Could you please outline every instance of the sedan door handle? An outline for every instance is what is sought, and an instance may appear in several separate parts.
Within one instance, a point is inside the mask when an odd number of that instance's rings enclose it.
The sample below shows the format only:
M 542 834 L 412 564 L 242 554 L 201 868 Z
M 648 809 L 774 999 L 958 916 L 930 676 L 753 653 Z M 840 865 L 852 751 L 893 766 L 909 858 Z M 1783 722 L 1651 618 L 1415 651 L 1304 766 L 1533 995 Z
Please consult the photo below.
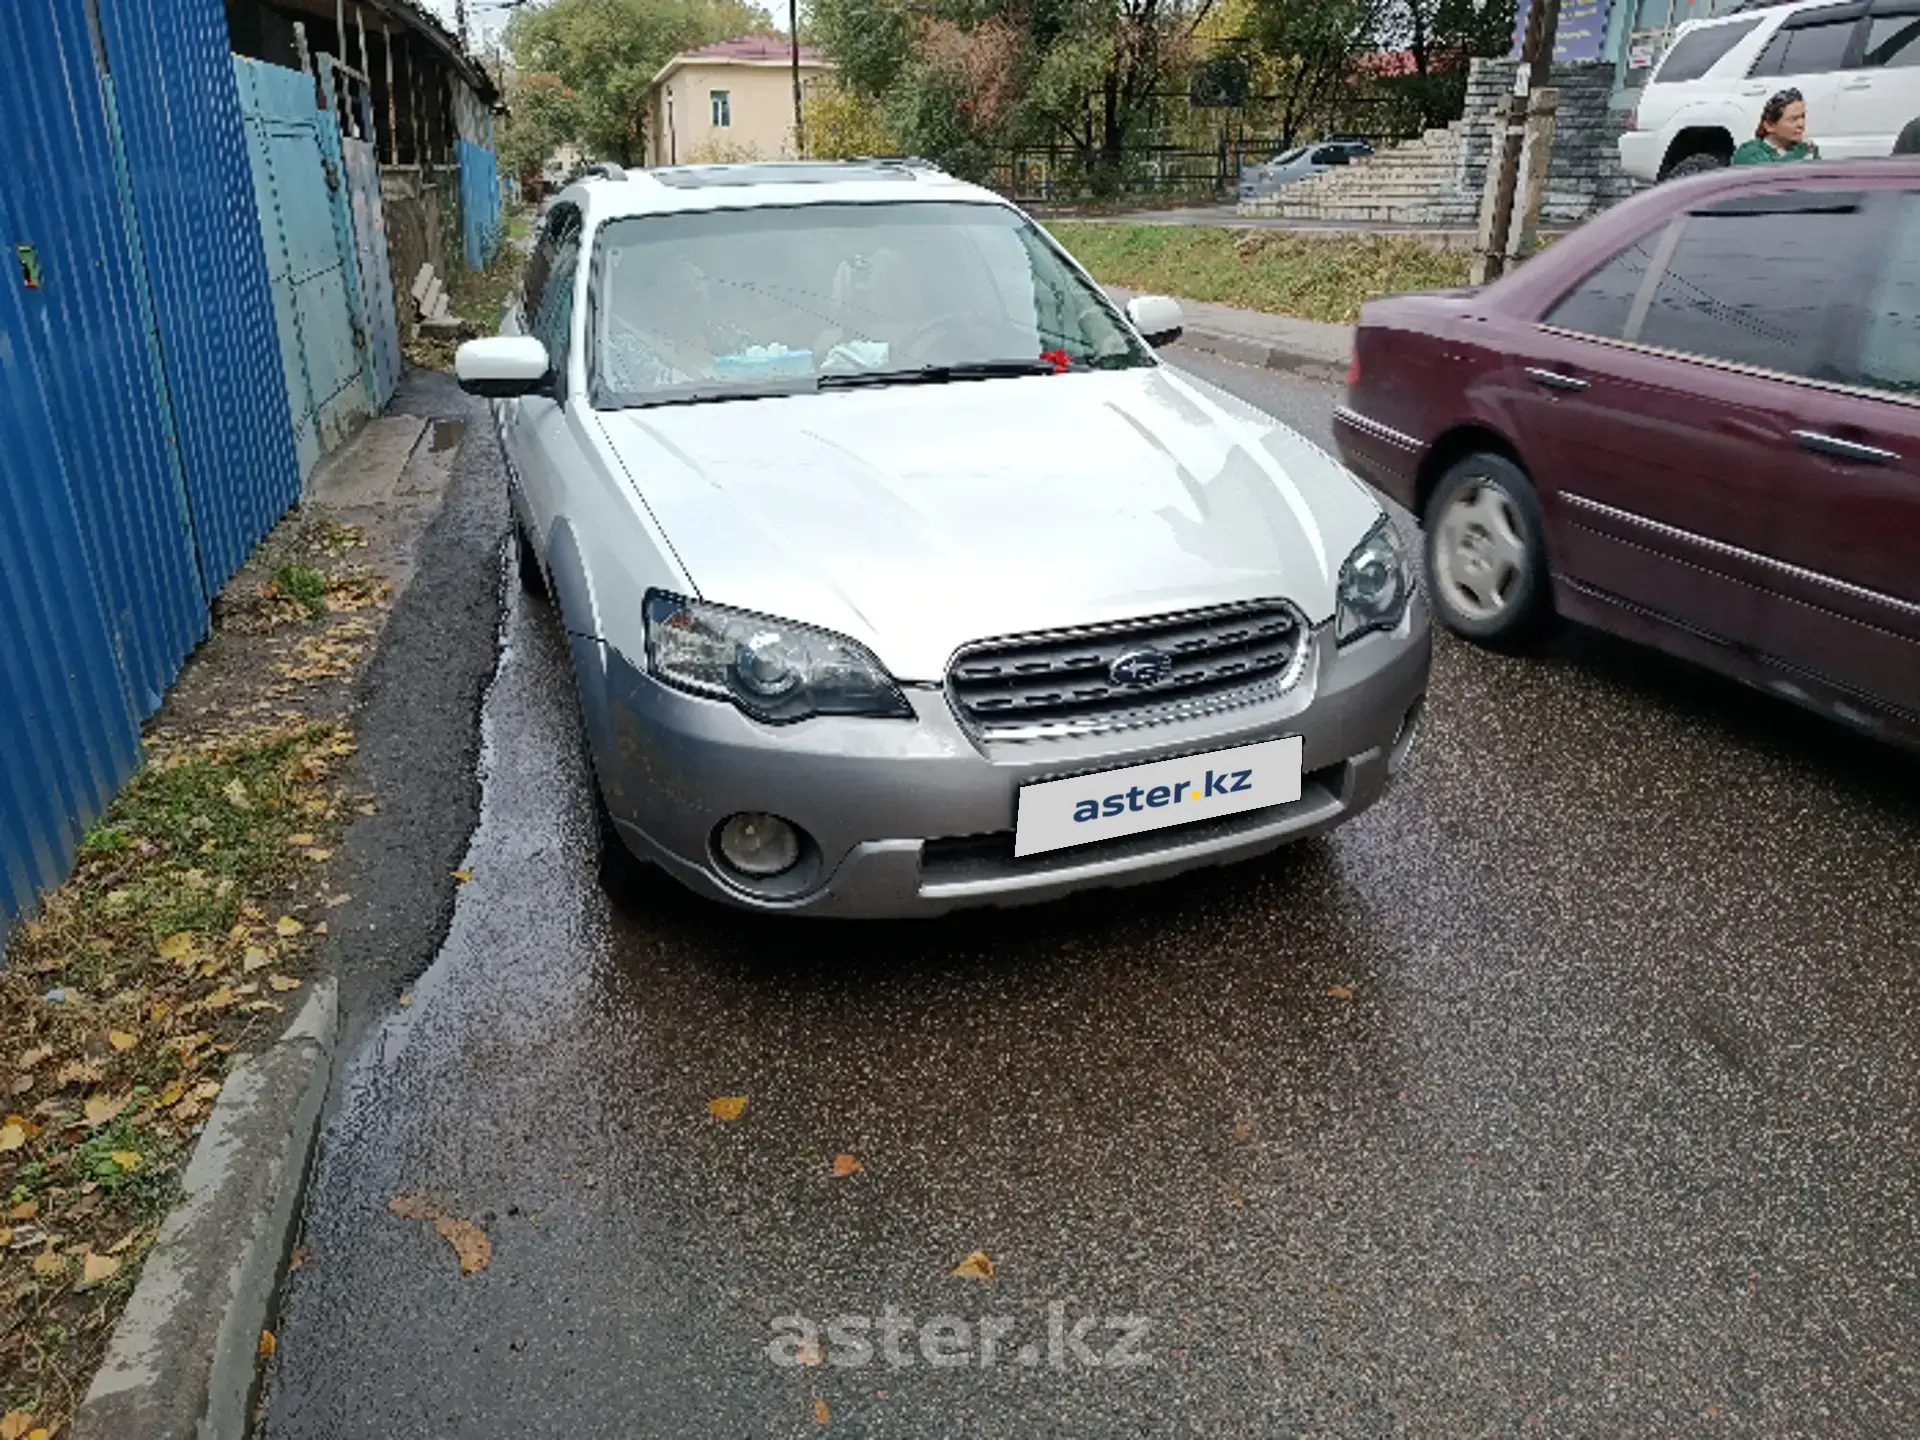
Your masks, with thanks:
M 1559 391 L 1574 393 L 1585 391 L 1590 387 L 1588 381 L 1540 367 L 1528 367 L 1525 372 L 1529 379 L 1546 388 Z
M 1809 430 L 1795 430 L 1792 435 L 1801 448 L 1812 452 L 1855 462 L 1877 464 L 1896 464 L 1902 458 L 1897 452 Z

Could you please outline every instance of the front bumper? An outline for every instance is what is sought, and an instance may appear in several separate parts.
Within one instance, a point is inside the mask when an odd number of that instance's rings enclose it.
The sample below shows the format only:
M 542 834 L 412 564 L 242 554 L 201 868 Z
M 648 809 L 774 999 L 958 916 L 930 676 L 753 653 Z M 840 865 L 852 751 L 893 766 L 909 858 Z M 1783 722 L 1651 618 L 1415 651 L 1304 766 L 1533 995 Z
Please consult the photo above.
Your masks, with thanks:
M 576 665 L 603 667 L 582 682 L 597 767 L 609 810 L 630 848 L 705 895 L 753 909 L 849 917 L 928 916 L 967 906 L 1029 904 L 1086 888 L 1147 882 L 1203 865 L 1234 861 L 1325 830 L 1373 804 L 1410 746 L 1428 676 L 1431 639 L 1425 603 L 1417 596 L 1400 628 L 1336 650 L 1329 625 L 1314 633 L 1314 650 L 1298 683 L 1281 697 L 1202 717 L 1066 739 L 982 743 L 962 728 L 939 688 L 909 688 L 915 722 L 825 717 L 779 728 L 754 723 L 731 706 L 664 687 L 604 644 L 576 639 Z M 1304 738 L 1302 796 L 1289 804 L 1016 860 L 1012 842 L 1018 789 L 1025 784 L 1296 734 Z M 740 811 L 770 811 L 803 829 L 810 842 L 798 867 L 773 881 L 759 885 L 732 874 L 713 852 L 713 833 L 726 817 Z
M 1651 183 L 1659 179 L 1659 170 L 1667 149 L 1667 138 L 1662 131 L 1628 131 L 1618 138 L 1618 151 L 1621 167 L 1632 178 Z

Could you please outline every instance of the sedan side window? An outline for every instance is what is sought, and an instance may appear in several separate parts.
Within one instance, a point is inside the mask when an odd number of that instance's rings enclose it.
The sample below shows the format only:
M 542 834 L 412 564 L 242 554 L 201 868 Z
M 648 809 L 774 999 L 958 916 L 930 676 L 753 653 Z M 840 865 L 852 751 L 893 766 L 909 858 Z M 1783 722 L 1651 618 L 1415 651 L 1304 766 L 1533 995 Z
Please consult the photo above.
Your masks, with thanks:
M 564 393 L 574 305 L 575 281 L 579 251 L 578 233 L 576 229 L 559 247 L 548 275 L 533 333 L 547 348 L 552 372 L 560 379 L 560 391 Z
M 1830 361 L 1830 321 L 1848 307 L 1852 260 L 1871 228 L 1854 194 L 1792 193 L 1744 197 L 1686 217 L 1642 316 L 1631 317 L 1625 338 L 1663 349 L 1790 374 L 1837 379 Z
M 1920 192 L 1899 196 L 1900 208 L 1893 227 L 1885 266 L 1867 303 L 1857 381 L 1868 387 L 1907 395 L 1920 395 Z
M 1617 339 L 1624 336 L 1629 318 L 1653 260 L 1653 253 L 1665 231 L 1665 226 L 1638 240 L 1587 276 L 1581 283 L 1560 299 L 1542 321 L 1547 325 L 1597 337 Z

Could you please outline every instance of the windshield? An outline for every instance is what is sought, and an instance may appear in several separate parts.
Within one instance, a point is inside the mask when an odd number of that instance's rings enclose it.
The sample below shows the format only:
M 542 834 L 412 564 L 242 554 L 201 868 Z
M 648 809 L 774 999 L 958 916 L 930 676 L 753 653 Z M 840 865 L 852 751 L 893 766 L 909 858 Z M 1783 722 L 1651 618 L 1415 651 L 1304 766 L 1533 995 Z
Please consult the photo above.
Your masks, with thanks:
M 981 203 L 897 202 L 725 210 L 639 217 L 609 223 L 597 234 L 592 402 L 606 408 L 802 391 L 864 377 L 864 382 L 1087 368 L 1116 368 L 1154 363 L 1105 296 L 1082 277 L 1038 228 L 1010 208 Z

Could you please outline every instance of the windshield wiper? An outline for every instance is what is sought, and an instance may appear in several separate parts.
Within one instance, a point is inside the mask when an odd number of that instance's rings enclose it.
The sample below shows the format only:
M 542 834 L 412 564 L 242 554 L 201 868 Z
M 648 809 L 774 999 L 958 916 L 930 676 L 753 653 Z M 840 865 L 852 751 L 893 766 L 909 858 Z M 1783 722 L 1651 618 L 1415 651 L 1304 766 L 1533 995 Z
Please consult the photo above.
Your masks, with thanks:
M 819 376 L 819 389 L 848 388 L 878 385 L 932 383 L 1029 375 L 1055 374 L 1058 368 L 1052 361 L 1036 358 L 981 361 L 936 365 L 900 370 L 838 372 Z

